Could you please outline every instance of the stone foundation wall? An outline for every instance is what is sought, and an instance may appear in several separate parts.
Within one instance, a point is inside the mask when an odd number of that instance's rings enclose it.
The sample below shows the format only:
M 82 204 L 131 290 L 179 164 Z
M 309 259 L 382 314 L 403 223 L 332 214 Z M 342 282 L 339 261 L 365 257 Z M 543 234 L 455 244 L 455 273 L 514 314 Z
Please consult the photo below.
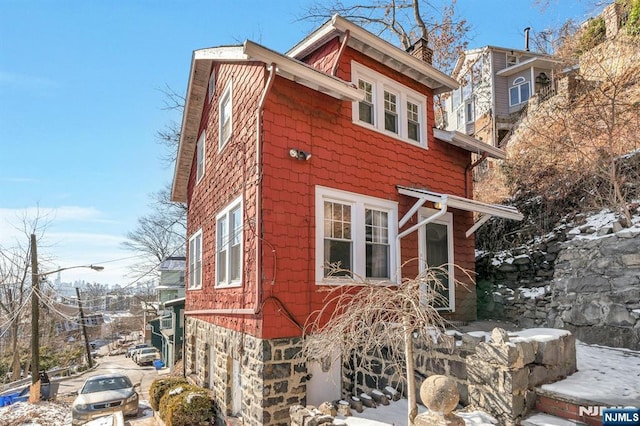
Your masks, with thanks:
M 289 425 L 289 406 L 297 404 L 304 404 L 306 392 L 305 378 L 307 373 L 304 365 L 297 363 L 294 359 L 300 350 L 299 339 L 283 339 L 265 340 L 214 325 L 207 322 L 187 317 L 185 323 L 185 367 L 188 377 L 198 385 L 213 389 L 216 402 L 226 417 L 232 417 L 239 404 L 234 402 L 234 388 L 240 399 L 240 410 L 244 425 Z M 212 372 L 210 356 L 214 356 Z

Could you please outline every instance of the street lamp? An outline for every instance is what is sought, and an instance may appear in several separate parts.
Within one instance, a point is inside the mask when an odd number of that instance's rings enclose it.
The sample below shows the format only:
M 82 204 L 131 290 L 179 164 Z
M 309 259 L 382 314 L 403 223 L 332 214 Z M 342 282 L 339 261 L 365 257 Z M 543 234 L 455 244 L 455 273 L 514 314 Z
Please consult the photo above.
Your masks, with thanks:
M 32 281 L 32 293 L 31 297 L 32 307 L 32 328 L 31 347 L 32 351 L 31 362 L 32 390 L 30 393 L 30 401 L 34 402 L 40 399 L 39 386 L 37 391 L 34 386 L 40 379 L 39 360 L 39 302 L 40 280 L 48 275 L 66 270 L 80 268 L 88 268 L 97 271 L 102 271 L 105 267 L 94 265 L 83 265 L 60 268 L 56 270 L 40 273 L 38 271 L 37 246 L 35 234 L 31 234 L 31 243 L 30 241 L 31 253 Z M 87 350 L 89 358 L 89 365 L 91 365 L 91 360 L 88 341 L 87 340 L 86 332 L 83 328 Z

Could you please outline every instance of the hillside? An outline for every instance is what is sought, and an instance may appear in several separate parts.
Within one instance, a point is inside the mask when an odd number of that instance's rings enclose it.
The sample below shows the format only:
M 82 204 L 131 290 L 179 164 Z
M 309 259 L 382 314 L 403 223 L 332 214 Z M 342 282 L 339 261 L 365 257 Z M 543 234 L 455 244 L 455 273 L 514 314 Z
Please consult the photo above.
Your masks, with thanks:
M 516 205 L 525 216 L 522 222 L 491 220 L 476 233 L 477 263 L 478 317 L 510 320 L 523 327 L 542 326 L 568 329 L 584 342 L 640 349 L 640 236 L 640 53 L 638 36 L 620 32 L 614 37 L 585 41 L 585 33 L 594 36 L 587 26 L 566 44 L 573 45 L 574 62 L 568 61 L 555 77 L 557 83 L 552 97 L 533 96 L 514 133 L 506 145 L 507 159 L 483 178 L 475 187 L 475 198 L 487 202 L 504 202 Z

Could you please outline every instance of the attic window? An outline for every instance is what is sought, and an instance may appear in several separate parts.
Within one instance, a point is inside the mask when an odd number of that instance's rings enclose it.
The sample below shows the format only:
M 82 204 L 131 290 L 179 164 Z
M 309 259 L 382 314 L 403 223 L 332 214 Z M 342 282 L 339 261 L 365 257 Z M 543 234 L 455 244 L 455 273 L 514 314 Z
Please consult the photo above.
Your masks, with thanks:
M 209 80 L 208 87 L 207 100 L 210 102 L 215 92 L 216 75 L 215 68 L 211 73 Z
M 519 63 L 518 56 L 512 53 L 510 54 L 506 54 L 506 66 L 509 67 L 517 65 Z

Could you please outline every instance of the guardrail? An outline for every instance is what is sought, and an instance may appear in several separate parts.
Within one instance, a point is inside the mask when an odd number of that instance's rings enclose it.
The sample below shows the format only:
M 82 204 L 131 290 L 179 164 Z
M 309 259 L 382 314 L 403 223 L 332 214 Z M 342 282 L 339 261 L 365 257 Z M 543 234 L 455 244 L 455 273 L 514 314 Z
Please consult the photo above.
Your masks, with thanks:
M 47 371 L 47 375 L 49 376 L 50 380 L 57 379 L 68 376 L 73 373 L 75 373 L 76 366 L 71 367 L 65 367 L 55 368 Z M 0 386 L 0 392 L 4 392 L 7 390 L 18 388 L 31 384 L 32 378 L 28 377 L 13 382 L 2 384 Z

